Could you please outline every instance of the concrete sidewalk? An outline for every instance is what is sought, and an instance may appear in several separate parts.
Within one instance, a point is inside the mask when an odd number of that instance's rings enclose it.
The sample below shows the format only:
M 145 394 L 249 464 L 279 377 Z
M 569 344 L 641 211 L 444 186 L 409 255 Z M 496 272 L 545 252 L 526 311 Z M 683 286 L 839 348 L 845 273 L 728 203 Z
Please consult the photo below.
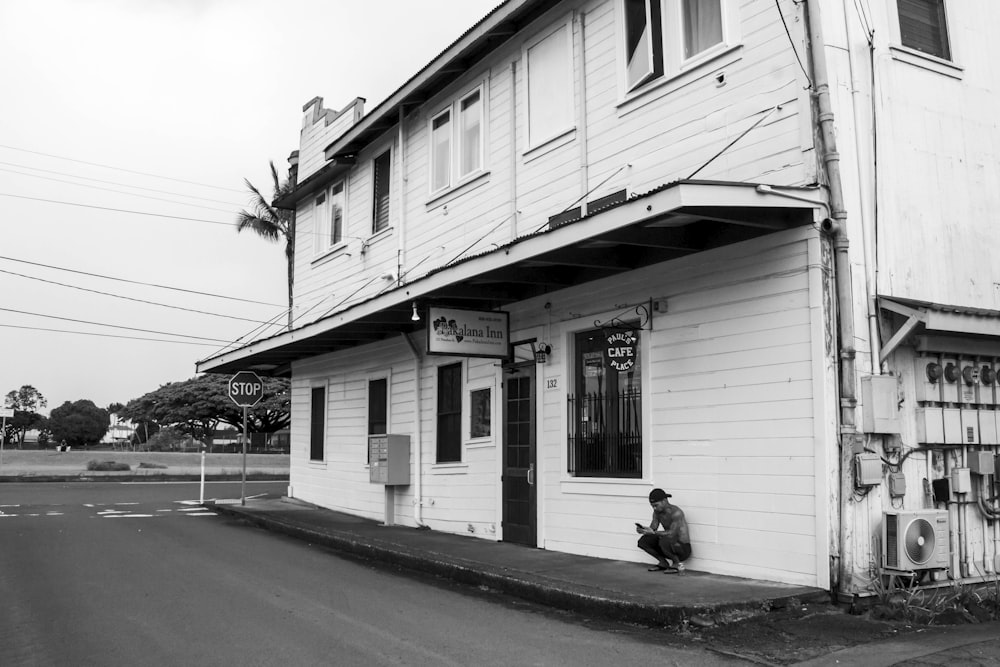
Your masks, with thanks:
M 282 497 L 248 500 L 246 505 L 207 502 L 206 507 L 257 526 L 330 548 L 347 556 L 450 579 L 460 583 L 591 617 L 660 627 L 688 625 L 696 628 L 720 624 L 806 601 L 825 602 L 830 598 L 826 590 L 689 571 L 679 574 L 650 573 L 644 564 L 585 557 L 465 536 L 399 526 L 390 526 Z M 1000 665 L 1000 623 L 917 629 L 903 636 L 828 652 L 799 664 L 812 666 L 843 665 L 887 666 L 901 664 Z
M 290 500 L 264 499 L 248 501 L 247 506 L 206 503 L 211 509 L 271 530 L 329 547 L 344 554 L 450 579 L 471 586 L 482 587 L 561 609 L 614 620 L 658 626 L 677 625 L 695 618 L 695 623 L 725 622 L 727 616 L 761 612 L 796 599 L 829 599 L 826 590 L 689 571 L 679 574 L 648 572 L 645 564 L 586 557 L 466 536 L 400 526 L 392 526 Z

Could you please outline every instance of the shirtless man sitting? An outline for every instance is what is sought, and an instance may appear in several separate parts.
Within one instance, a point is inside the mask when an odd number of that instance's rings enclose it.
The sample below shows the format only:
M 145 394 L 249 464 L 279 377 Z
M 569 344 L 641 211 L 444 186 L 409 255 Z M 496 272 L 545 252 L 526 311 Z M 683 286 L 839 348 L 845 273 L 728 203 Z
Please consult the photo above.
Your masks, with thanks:
M 653 511 L 649 528 L 636 523 L 636 531 L 642 535 L 637 546 L 657 560 L 657 565 L 648 569 L 650 571 L 662 571 L 668 573 L 676 573 L 684 569 L 683 562 L 691 556 L 691 548 L 688 527 L 682 510 L 668 501 L 671 496 L 658 487 L 649 493 L 649 501 Z

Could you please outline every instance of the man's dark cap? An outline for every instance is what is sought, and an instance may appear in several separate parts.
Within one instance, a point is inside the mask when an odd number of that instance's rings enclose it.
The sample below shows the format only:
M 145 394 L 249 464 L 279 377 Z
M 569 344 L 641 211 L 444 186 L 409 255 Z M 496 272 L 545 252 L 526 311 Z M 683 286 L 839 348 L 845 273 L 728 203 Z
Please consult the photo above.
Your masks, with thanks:
M 650 492 L 649 497 L 649 502 L 651 503 L 656 502 L 672 497 L 671 494 L 666 493 L 665 491 L 659 488 L 655 488 Z

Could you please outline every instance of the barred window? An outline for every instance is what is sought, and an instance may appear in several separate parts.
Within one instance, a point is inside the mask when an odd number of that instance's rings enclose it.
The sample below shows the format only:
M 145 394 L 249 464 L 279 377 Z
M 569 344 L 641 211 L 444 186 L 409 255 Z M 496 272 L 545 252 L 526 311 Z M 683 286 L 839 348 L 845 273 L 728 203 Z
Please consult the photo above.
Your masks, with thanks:
M 638 329 L 615 328 L 594 330 L 578 333 L 575 340 L 575 393 L 568 396 L 570 418 L 568 448 L 568 473 L 579 477 L 637 478 L 642 476 L 642 441 L 641 372 Z

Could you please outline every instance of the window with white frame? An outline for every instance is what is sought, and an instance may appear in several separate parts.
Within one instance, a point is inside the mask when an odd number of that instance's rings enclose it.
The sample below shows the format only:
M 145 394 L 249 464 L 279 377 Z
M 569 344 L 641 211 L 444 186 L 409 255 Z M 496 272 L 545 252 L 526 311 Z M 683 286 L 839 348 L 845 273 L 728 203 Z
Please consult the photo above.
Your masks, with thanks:
M 468 177 L 483 170 L 483 145 L 484 109 L 482 89 L 477 89 L 460 98 L 447 108 L 430 119 L 431 146 L 431 192 L 435 193 L 459 184 Z
M 525 75 L 527 82 L 527 131 L 529 148 L 537 146 L 573 128 L 573 105 L 572 38 L 568 21 L 525 45 L 524 51 Z
M 315 212 L 318 229 L 317 233 L 326 241 L 319 249 L 321 251 L 341 243 L 343 239 L 343 231 L 345 207 L 345 191 L 344 182 L 337 182 L 321 193 L 315 200 Z
M 431 191 L 436 192 L 451 186 L 452 125 L 451 120 L 451 110 L 447 109 L 436 116 L 431 120 Z
M 483 139 L 483 111 L 484 107 L 481 90 L 476 90 L 459 101 L 458 106 L 459 130 L 458 139 L 458 177 L 461 179 L 482 169 Z
M 462 445 L 462 362 L 437 367 L 436 463 L 461 462 Z
M 621 16 L 625 88 L 627 92 L 638 90 L 647 83 L 679 74 L 687 67 L 699 63 L 738 41 L 738 14 L 732 0 L 621 0 Z
M 310 440 L 309 457 L 311 461 L 323 461 L 325 456 L 326 412 L 326 386 L 315 386 L 311 388 L 310 409 Z
M 952 60 L 945 8 L 945 0 L 897 0 L 900 41 L 903 46 L 946 60 Z

